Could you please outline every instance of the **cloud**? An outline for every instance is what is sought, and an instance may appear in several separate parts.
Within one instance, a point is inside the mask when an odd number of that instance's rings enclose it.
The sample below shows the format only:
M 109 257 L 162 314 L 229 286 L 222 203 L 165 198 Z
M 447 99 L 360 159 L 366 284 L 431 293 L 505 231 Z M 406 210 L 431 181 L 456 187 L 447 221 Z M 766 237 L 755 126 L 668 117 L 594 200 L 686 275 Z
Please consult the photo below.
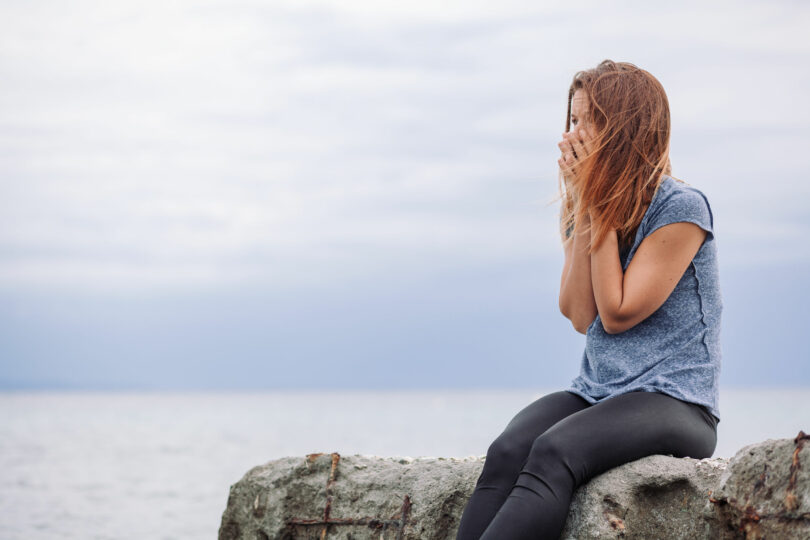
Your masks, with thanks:
M 556 192 L 556 141 L 563 128 L 565 93 L 573 72 L 609 57 L 633 61 L 657 75 L 667 88 L 673 109 L 675 173 L 709 194 L 720 226 L 727 231 L 725 255 L 741 264 L 750 256 L 743 246 L 751 231 L 773 231 L 768 247 L 787 259 L 808 260 L 810 253 L 794 246 L 796 231 L 807 231 L 807 155 L 785 149 L 806 147 L 810 112 L 795 106 L 808 91 L 808 44 L 801 36 L 810 11 L 801 4 L 778 3 L 700 7 L 693 3 L 615 11 L 601 4 L 453 3 L 436 10 L 434 3 L 208 3 L 131 3 L 103 4 L 22 3 L 5 7 L 0 30 L 0 98 L 11 105 L 0 109 L 0 184 L 4 196 L 0 216 L 0 286 L 112 287 L 209 286 L 251 282 L 283 288 L 333 280 L 371 279 L 392 273 L 560 257 L 555 206 L 547 206 Z M 764 208 L 762 200 L 781 202 Z

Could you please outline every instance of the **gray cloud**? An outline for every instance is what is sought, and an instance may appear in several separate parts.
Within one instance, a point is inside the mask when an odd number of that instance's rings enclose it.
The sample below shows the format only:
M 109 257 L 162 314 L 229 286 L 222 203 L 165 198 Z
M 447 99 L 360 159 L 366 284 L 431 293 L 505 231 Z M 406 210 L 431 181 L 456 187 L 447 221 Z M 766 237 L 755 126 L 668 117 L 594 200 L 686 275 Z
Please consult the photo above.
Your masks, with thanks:
M 809 20 L 807 6 L 785 3 L 700 6 L 694 3 L 616 10 L 597 3 L 534 6 L 529 3 L 457 4 L 436 11 L 431 3 L 392 7 L 374 4 L 278 3 L 272 5 L 180 2 L 169 6 L 137 3 L 105 5 L 48 3 L 5 7 L 0 30 L 0 100 L 9 105 L 0 109 L 0 184 L 4 194 L 0 219 L 0 286 L 152 287 L 182 283 L 205 286 L 249 281 L 282 288 L 323 280 L 367 279 L 439 261 L 448 266 L 559 257 L 555 205 L 547 206 L 556 192 L 556 143 L 563 125 L 565 91 L 573 73 L 607 57 L 634 62 L 655 74 L 668 90 L 674 118 L 673 151 L 675 174 L 703 190 L 713 203 L 726 264 L 749 264 L 748 240 L 759 238 L 766 253 L 785 261 L 809 259 L 810 249 L 795 244 L 810 229 L 806 153 L 784 151 L 808 146 L 810 113 L 797 105 L 810 87 L 807 68 L 810 48 L 801 31 Z

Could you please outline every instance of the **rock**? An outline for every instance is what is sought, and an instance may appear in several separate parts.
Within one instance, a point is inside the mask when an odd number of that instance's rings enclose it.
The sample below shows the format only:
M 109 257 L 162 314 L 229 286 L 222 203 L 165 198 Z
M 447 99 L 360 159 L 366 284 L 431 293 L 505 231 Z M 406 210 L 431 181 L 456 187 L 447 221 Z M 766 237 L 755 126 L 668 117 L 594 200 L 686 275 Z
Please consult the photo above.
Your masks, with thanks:
M 800 432 L 795 439 L 770 440 L 747 446 L 738 451 L 727 467 L 711 500 L 730 530 L 741 532 L 747 540 L 783 538 L 810 540 L 810 435 Z
M 575 492 L 562 538 L 573 540 L 618 538 L 633 539 L 681 539 L 716 538 L 714 531 L 720 528 L 717 516 L 708 500 L 713 488 L 726 468 L 728 460 L 723 458 L 707 459 L 677 458 L 659 455 L 652 455 L 610 470 L 594 478 Z
M 596 477 L 575 492 L 562 538 L 569 539 L 750 539 L 810 539 L 810 438 L 802 432 L 794 439 L 770 440 L 743 448 L 732 458 L 696 459 L 654 455 L 615 468 Z M 485 456 L 463 458 L 346 456 L 333 453 L 281 458 L 250 469 L 231 489 L 219 532 L 219 540 L 251 539 L 454 539 L 462 513 L 483 466 Z
M 249 539 L 320 539 L 325 529 L 329 539 L 437 539 L 454 537 L 460 516 L 481 470 L 483 458 L 403 458 L 354 455 L 344 456 L 333 454 L 308 454 L 305 459 L 285 457 L 251 469 L 231 490 L 219 533 L 220 540 Z

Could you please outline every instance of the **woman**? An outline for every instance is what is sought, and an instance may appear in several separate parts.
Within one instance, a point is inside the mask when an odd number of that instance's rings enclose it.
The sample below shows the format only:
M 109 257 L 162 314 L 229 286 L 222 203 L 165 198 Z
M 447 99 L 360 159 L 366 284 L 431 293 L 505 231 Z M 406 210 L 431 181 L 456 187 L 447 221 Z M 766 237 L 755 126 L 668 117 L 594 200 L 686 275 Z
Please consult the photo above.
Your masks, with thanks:
M 668 101 L 662 85 L 649 73 L 633 65 L 606 60 L 593 69 L 577 73 L 569 90 L 566 130 L 559 145 L 562 182 L 561 232 L 565 256 L 559 300 L 560 310 L 587 339 L 579 374 L 567 389 L 541 397 L 520 411 L 488 448 L 484 467 L 462 516 L 457 539 L 499 540 L 560 538 L 574 489 L 606 470 L 651 454 L 710 458 L 716 445 L 720 359 L 719 333 L 722 305 L 711 209 L 703 193 L 670 175 L 669 153 L 670 125 Z

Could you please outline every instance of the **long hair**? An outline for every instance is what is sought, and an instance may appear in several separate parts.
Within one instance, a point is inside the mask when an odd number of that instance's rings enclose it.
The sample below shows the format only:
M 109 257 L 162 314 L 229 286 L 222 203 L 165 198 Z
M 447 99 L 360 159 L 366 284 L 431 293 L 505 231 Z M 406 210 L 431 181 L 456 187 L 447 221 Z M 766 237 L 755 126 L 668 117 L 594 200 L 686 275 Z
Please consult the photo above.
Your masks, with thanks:
M 638 227 L 664 175 L 670 175 L 671 167 L 669 158 L 670 130 L 670 116 L 668 100 L 662 85 L 654 76 L 630 63 L 605 60 L 595 68 L 577 72 L 569 89 L 565 131 L 570 131 L 571 104 L 574 93 L 580 89 L 584 91 L 588 104 L 589 123 L 595 132 L 590 154 L 580 157 L 576 172 L 571 179 L 569 189 L 565 188 L 560 174 L 560 195 L 562 199 L 560 225 L 563 242 L 572 230 L 577 230 L 590 209 L 597 217 L 589 253 L 598 248 L 612 227 L 617 230 L 620 248 L 626 251 L 632 244 Z

